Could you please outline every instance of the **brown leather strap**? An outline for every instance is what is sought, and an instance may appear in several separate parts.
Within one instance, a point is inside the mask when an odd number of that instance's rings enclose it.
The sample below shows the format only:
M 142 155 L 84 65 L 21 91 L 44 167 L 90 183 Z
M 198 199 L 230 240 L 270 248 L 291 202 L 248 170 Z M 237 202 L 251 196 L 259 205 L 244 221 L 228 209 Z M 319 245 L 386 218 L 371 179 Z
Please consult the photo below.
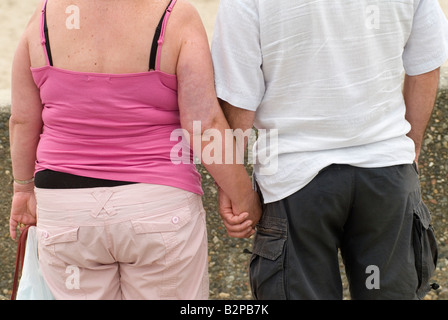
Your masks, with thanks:
M 13 285 L 11 297 L 11 300 L 16 300 L 17 291 L 18 289 L 19 275 L 22 272 L 25 253 L 26 244 L 29 226 L 26 226 L 21 232 L 18 243 L 16 258 L 15 272 L 14 275 Z

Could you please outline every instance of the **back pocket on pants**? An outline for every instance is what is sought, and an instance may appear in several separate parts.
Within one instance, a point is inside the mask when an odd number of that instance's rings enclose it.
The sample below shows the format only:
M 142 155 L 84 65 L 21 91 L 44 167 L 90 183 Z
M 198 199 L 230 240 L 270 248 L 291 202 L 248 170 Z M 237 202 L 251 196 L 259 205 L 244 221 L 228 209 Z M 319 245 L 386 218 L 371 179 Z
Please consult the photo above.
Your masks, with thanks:
M 420 300 L 428 293 L 431 288 L 429 282 L 433 274 L 436 267 L 438 256 L 437 242 L 435 237 L 433 228 L 430 223 L 431 219 L 431 215 L 428 209 L 424 203 L 421 201 L 414 210 L 413 221 L 413 243 L 415 258 L 415 262 L 418 278 L 418 282 L 417 295 Z

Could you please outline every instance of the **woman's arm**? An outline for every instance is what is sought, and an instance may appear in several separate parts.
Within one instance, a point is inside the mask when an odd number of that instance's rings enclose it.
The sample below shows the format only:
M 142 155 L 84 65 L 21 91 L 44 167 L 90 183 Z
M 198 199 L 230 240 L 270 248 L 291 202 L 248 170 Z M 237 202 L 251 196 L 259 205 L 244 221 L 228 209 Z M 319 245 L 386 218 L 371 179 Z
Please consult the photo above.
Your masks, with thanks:
M 32 180 L 34 173 L 37 146 L 42 128 L 42 105 L 38 89 L 34 83 L 30 69 L 31 65 L 30 60 L 27 37 L 26 32 L 20 41 L 14 57 L 12 71 L 12 94 L 11 115 L 9 123 L 11 156 L 13 175 L 15 180 L 14 185 L 14 193 L 11 207 L 10 226 L 10 235 L 14 240 L 16 237 L 16 230 L 18 223 L 29 224 L 35 224 L 35 220 L 36 204 L 34 194 L 34 183 L 31 182 L 23 184 L 24 181 Z
M 221 164 L 203 162 L 204 166 L 231 200 L 234 212 L 238 214 L 245 212 L 250 213 L 251 219 L 241 225 L 238 236 L 248 236 L 253 233 L 253 229 L 261 214 L 261 210 L 257 194 L 253 190 L 250 178 L 242 164 L 237 164 L 237 150 L 235 141 L 230 145 L 225 143 L 226 131 L 230 129 L 217 99 L 214 84 L 213 68 L 209 45 L 201 19 L 195 10 L 183 10 L 181 14 L 185 15 L 184 24 L 180 38 L 181 44 L 177 68 L 180 113 L 182 126 L 190 135 L 190 143 L 196 155 L 201 155 L 205 148 L 211 143 L 209 134 L 213 128 L 215 134 L 219 133 L 222 142 L 219 150 L 221 157 Z M 200 121 L 200 131 L 193 130 L 193 121 Z M 195 139 L 201 143 L 194 143 Z

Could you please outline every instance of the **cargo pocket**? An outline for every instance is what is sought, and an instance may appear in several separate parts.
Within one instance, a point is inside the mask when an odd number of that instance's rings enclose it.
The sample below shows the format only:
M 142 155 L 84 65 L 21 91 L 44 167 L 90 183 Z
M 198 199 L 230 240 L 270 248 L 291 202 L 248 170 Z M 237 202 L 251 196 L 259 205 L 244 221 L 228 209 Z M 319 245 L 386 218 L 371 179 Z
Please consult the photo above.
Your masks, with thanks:
M 434 231 L 430 223 L 431 219 L 431 215 L 428 209 L 424 203 L 421 201 L 414 210 L 413 225 L 413 243 L 415 258 L 415 266 L 417 271 L 418 279 L 417 298 L 422 299 L 428 293 L 431 288 L 429 282 L 436 267 L 438 257 L 437 242 L 434 233 Z
M 284 268 L 284 258 L 285 244 L 287 237 L 287 224 L 286 219 L 271 217 L 267 216 L 262 218 L 257 228 L 257 232 L 255 236 L 250 266 L 250 281 L 253 295 L 255 299 L 286 299 L 285 289 Z
M 74 252 L 70 245 L 78 240 L 78 233 L 79 227 L 39 226 L 36 228 L 38 240 L 39 250 L 39 255 L 44 255 L 50 264 L 60 265 L 64 265 L 67 257 Z

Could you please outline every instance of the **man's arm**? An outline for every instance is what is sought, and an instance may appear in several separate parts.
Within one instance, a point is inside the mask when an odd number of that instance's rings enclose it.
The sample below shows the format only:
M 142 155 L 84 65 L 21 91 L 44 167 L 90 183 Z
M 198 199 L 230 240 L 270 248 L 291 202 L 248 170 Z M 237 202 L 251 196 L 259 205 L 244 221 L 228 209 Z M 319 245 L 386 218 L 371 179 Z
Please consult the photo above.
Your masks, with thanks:
M 219 212 L 229 235 L 233 237 L 244 238 L 252 235 L 252 232 L 248 233 L 245 227 L 245 221 L 249 220 L 252 221 L 252 227 L 255 227 L 261 217 L 261 212 L 253 212 L 248 216 L 241 214 L 234 213 L 232 203 L 228 197 L 220 187 L 219 190 Z M 232 130 L 240 129 L 244 132 L 249 129 L 252 129 L 255 116 L 255 112 L 253 111 L 246 110 L 233 106 L 226 101 L 220 100 L 220 104 L 226 118 Z M 237 146 L 238 150 L 247 150 L 248 141 L 245 137 L 243 149 L 239 146 Z
M 438 87 L 440 72 L 440 67 L 430 72 L 419 75 L 413 76 L 406 75 L 405 77 L 403 93 L 406 106 L 406 118 L 411 125 L 411 131 L 407 134 L 415 142 L 415 150 L 416 154 L 415 161 L 417 164 L 420 153 L 424 134 L 432 113 L 434 106 Z
M 243 132 L 253 127 L 255 116 L 255 112 L 253 111 L 242 109 L 234 106 L 223 100 L 219 100 L 222 109 L 231 129 L 235 130 L 240 128 Z M 248 141 L 245 139 L 244 151 L 246 149 Z
M 232 130 L 241 129 L 244 134 L 252 128 L 255 112 L 263 99 L 266 89 L 264 76 L 262 67 L 263 61 L 260 39 L 260 25 L 258 5 L 258 1 L 245 1 L 221 0 L 216 19 L 211 50 L 213 59 L 215 85 L 218 98 L 222 99 L 220 102 L 221 108 Z M 236 237 L 246 237 L 252 234 L 242 231 L 238 231 L 238 224 L 244 221 L 244 212 L 238 215 L 238 203 L 229 199 L 230 194 L 224 194 L 222 184 L 219 193 L 219 201 L 220 213 L 226 226 L 229 235 Z M 253 219 L 252 228 L 258 222 L 261 212 L 261 208 Z M 244 146 L 238 145 L 239 156 L 244 156 Z M 240 140 L 238 135 L 237 141 L 239 145 Z M 235 135 L 240 133 L 233 131 Z M 245 139 L 245 145 L 249 142 Z

